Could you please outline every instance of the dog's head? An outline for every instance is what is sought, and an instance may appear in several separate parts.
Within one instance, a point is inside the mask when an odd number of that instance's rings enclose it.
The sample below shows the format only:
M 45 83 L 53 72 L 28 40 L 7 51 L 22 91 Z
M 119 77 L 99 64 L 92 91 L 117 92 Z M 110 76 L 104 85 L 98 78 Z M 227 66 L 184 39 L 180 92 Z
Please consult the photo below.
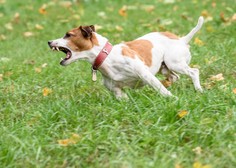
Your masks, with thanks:
M 65 58 L 61 60 L 60 64 L 64 66 L 69 64 L 79 59 L 83 58 L 83 52 L 90 50 L 94 45 L 98 45 L 98 42 L 94 33 L 95 31 L 95 29 L 93 25 L 89 26 L 81 26 L 77 28 L 75 28 L 67 32 L 64 36 L 64 37 L 54 40 L 48 42 L 49 47 L 53 50 L 57 51 L 61 51 L 65 53 L 66 55 L 66 57 Z

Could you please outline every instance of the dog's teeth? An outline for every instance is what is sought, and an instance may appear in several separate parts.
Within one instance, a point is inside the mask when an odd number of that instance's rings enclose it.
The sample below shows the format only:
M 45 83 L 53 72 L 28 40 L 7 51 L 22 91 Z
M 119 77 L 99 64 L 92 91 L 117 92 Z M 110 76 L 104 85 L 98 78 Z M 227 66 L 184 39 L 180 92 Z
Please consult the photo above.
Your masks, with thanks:
M 52 47 L 53 52 L 55 49 L 55 47 Z
M 57 49 L 55 50 L 60 51 L 58 47 L 55 48 Z

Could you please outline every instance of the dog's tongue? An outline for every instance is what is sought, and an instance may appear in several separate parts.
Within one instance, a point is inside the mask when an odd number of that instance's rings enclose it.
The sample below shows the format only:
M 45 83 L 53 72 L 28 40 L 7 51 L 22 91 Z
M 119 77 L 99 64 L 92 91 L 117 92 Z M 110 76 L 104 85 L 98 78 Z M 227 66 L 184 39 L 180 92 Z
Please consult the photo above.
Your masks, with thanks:
M 69 52 L 67 52 L 66 57 L 66 59 L 69 59 L 71 57 L 71 53 Z

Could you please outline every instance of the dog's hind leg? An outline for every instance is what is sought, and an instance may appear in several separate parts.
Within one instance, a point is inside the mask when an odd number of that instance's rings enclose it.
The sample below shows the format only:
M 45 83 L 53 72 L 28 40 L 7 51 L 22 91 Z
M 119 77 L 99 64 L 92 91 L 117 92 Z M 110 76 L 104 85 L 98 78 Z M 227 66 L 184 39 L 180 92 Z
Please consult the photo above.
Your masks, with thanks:
M 185 74 L 189 76 L 189 78 L 190 76 L 194 85 L 195 89 L 201 92 L 203 91 L 201 85 L 200 86 L 199 74 L 199 70 L 196 68 L 190 68 L 186 63 L 183 63 L 179 64 L 175 64 L 174 66 L 170 67 L 170 69 L 178 73 Z

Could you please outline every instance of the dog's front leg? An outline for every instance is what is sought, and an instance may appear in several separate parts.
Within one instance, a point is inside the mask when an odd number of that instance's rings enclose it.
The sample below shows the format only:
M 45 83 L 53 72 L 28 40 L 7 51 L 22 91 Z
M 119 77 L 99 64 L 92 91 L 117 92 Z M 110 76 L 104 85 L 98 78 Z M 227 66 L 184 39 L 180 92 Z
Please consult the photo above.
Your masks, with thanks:
M 117 86 L 116 85 L 114 81 L 110 79 L 104 78 L 103 81 L 104 79 L 104 84 L 108 89 L 109 90 L 113 92 L 116 98 L 120 100 L 121 99 L 128 99 L 128 98 L 127 94 L 123 92 L 121 88 Z
M 154 88 L 155 90 L 159 91 L 162 95 L 167 97 L 168 96 L 172 96 L 171 92 L 167 90 L 159 80 L 146 68 L 140 68 L 136 69 L 136 71 L 138 75 L 142 80 L 143 81 L 147 84 Z

